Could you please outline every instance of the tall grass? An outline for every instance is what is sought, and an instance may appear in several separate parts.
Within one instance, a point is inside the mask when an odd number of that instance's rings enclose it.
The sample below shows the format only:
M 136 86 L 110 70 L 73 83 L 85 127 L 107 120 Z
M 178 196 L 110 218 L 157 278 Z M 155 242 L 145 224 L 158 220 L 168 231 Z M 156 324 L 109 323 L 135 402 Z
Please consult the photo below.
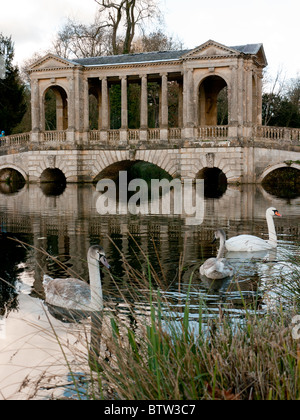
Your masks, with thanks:
M 156 307 L 151 306 L 151 321 L 139 335 L 131 329 L 127 328 L 127 340 L 120 334 L 121 328 L 114 320 L 111 325 L 111 335 L 110 350 L 114 356 L 114 363 L 102 362 L 103 375 L 119 398 L 133 400 L 188 400 L 211 399 L 276 399 L 280 400 L 300 398 L 300 346 L 291 336 L 290 320 L 282 314 L 261 319 L 249 317 L 245 325 L 233 326 L 229 319 L 223 318 L 211 323 L 205 333 L 198 335 L 191 332 L 184 318 L 178 326 L 170 317 L 166 320 L 158 300 Z M 188 309 L 184 314 L 188 317 Z
M 62 349 L 63 359 L 70 371 L 69 377 L 73 380 L 76 398 L 128 400 L 300 400 L 300 342 L 292 338 L 292 317 L 296 314 L 299 307 L 300 295 L 294 294 L 293 304 L 287 312 L 279 304 L 275 309 L 264 316 L 247 311 L 247 304 L 244 300 L 245 309 L 243 319 L 231 318 L 220 309 L 219 315 L 214 318 L 203 319 L 208 310 L 199 294 L 197 329 L 191 327 L 190 293 L 192 284 L 192 274 L 186 289 L 186 298 L 182 313 L 175 313 L 164 292 L 166 286 L 163 275 L 155 271 L 145 254 L 141 251 L 143 257 L 140 270 L 132 268 L 122 255 L 128 285 L 127 298 L 116 282 L 119 297 L 126 306 L 128 312 L 121 316 L 108 305 L 103 313 L 92 315 L 91 338 L 88 332 L 84 335 L 86 352 L 81 350 L 76 354 L 77 363 L 88 384 L 84 392 L 66 356 L 67 352 Z M 141 302 L 145 312 L 137 314 L 133 306 Z M 295 278 L 299 280 L 299 259 L 295 264 Z M 181 257 L 178 278 L 182 280 L 183 259 Z M 111 275 L 111 281 L 115 282 L 115 276 Z
M 290 310 L 286 313 L 279 305 L 276 311 L 264 316 L 245 310 L 243 322 L 238 322 L 223 313 L 221 309 L 218 317 L 203 324 L 203 315 L 207 310 L 204 302 L 199 296 L 198 329 L 191 329 L 189 299 L 192 275 L 187 290 L 186 302 L 181 317 L 173 313 L 169 303 L 165 298 L 158 281 L 157 275 L 146 258 L 143 271 L 139 273 L 127 265 L 128 274 L 135 278 L 136 283 L 143 284 L 143 290 L 148 292 L 142 297 L 148 308 L 148 315 L 133 327 L 118 317 L 107 314 L 111 324 L 102 334 L 102 345 L 108 349 L 111 356 L 105 358 L 101 351 L 96 370 L 96 377 L 100 378 L 97 395 L 107 399 L 112 394 L 114 399 L 139 400 L 294 400 L 300 399 L 300 342 L 293 339 L 291 331 L 291 320 L 294 313 Z M 108 386 L 111 394 L 105 393 Z M 93 385 L 95 390 L 95 379 Z

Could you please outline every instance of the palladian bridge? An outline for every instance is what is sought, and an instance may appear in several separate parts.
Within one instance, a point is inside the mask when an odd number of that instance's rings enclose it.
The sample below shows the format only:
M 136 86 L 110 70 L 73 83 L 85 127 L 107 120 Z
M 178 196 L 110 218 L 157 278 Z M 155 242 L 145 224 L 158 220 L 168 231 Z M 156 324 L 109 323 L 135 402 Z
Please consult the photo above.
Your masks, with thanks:
M 161 168 L 173 177 L 194 179 L 203 178 L 207 169 L 214 169 L 224 173 L 229 183 L 259 183 L 273 170 L 284 167 L 292 167 L 300 170 L 300 129 L 262 126 L 262 86 L 263 70 L 267 64 L 263 44 L 256 44 L 228 47 L 211 40 L 191 50 L 157 52 L 68 60 L 49 54 L 32 65 L 29 70 L 31 79 L 31 102 L 32 132 L 7 137 L 0 140 L 0 179 L 4 180 L 13 170 L 22 175 L 26 182 L 40 182 L 52 180 L 59 174 L 64 176 L 67 182 L 94 182 L 104 176 L 111 176 L 139 161 L 151 162 Z M 47 96 L 50 92 L 55 99 L 56 109 L 54 130 L 49 131 L 46 122 Z M 115 127 L 112 121 L 112 92 L 117 85 L 119 90 L 119 126 Z M 225 125 L 218 125 L 218 105 L 221 92 L 228 108 L 228 118 Z M 157 89 L 157 118 L 150 122 L 153 103 L 149 92 L 154 83 Z M 129 92 L 134 86 L 137 93 L 136 103 L 131 103 Z M 130 112 L 134 108 L 139 117 L 134 126 L 130 118 Z M 173 120 L 170 119 L 170 90 L 176 93 L 172 104 Z M 91 126 L 91 103 L 95 116 Z

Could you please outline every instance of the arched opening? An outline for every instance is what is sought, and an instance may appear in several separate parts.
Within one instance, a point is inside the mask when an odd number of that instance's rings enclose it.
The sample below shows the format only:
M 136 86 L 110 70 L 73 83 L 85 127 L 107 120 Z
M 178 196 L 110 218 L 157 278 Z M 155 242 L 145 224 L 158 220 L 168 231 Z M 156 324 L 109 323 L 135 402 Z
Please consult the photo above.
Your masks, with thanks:
M 5 168 L 0 170 L 0 192 L 5 194 L 9 194 L 18 192 L 19 191 L 25 186 L 26 182 L 22 174 L 15 169 L 11 168 Z
M 66 187 L 66 178 L 62 171 L 56 168 L 49 168 L 45 170 L 44 170 L 40 178 L 41 188 L 45 195 L 50 196 L 56 196 L 61 195 L 64 191 Z
M 227 188 L 227 179 L 225 174 L 218 168 L 208 168 L 206 167 L 199 171 L 195 179 L 204 179 L 204 194 L 206 198 L 218 198 L 222 196 L 226 192 Z
M 203 80 L 199 87 L 199 110 L 198 121 L 200 126 L 205 126 L 228 125 L 228 91 L 227 84 L 225 80 L 219 76 L 210 76 Z
M 109 179 L 113 180 L 117 182 L 119 178 L 119 171 L 126 171 L 127 175 L 128 183 L 132 180 L 137 178 L 145 180 L 146 182 L 150 184 L 152 179 L 165 179 L 172 180 L 171 175 L 156 165 L 148 162 L 142 161 L 132 161 L 127 160 L 123 161 L 117 162 L 111 165 L 106 168 L 95 177 L 94 182 L 97 182 L 102 179 Z
M 52 86 L 46 90 L 44 97 L 44 129 L 48 131 L 56 130 L 60 131 L 63 130 L 67 130 L 68 126 L 68 106 L 67 95 L 64 89 L 59 86 Z
M 290 167 L 286 167 L 278 168 L 271 172 L 263 179 L 262 184 L 263 188 L 270 194 L 280 198 L 291 199 L 296 198 L 300 196 L 300 169 Z
M 181 180 L 175 180 L 171 183 L 165 181 L 173 181 L 173 178 L 166 172 L 154 164 L 142 161 L 127 161 L 117 162 L 104 169 L 95 179 L 97 183 L 96 190 L 100 194 L 97 198 L 96 207 L 99 214 L 105 215 L 108 211 L 111 214 L 127 214 L 128 212 L 132 214 L 148 214 L 150 207 L 154 214 L 159 214 L 169 208 L 170 213 L 175 205 L 174 199 L 175 189 L 178 195 L 178 183 L 181 190 Z M 160 185 L 156 182 L 152 183 L 152 179 L 162 181 Z

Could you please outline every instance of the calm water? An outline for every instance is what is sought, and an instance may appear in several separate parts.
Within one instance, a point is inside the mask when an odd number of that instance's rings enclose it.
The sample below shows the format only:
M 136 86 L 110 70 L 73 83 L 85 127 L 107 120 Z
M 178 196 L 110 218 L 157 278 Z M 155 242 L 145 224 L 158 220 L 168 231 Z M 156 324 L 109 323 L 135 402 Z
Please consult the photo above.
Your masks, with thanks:
M 44 298 L 42 279 L 44 272 L 54 277 L 66 277 L 66 270 L 88 280 L 86 257 L 89 246 L 93 244 L 102 244 L 112 267 L 111 274 L 114 280 L 103 270 L 103 289 L 107 306 L 132 325 L 136 325 L 136 319 L 143 323 L 150 312 L 147 304 L 134 298 L 132 292 L 144 287 L 128 279 L 119 250 L 132 267 L 139 271 L 147 272 L 146 254 L 158 275 L 162 295 L 168 299 L 176 321 L 182 318 L 190 278 L 192 277 L 190 300 L 190 326 L 197 328 L 199 301 L 205 301 L 206 307 L 203 316 L 204 324 L 208 318 L 218 317 L 220 308 L 238 322 L 243 319 L 245 304 L 249 310 L 263 313 L 277 303 L 278 297 L 283 295 L 280 285 L 274 285 L 274 279 L 290 281 L 289 274 L 293 267 L 287 262 L 292 255 L 299 255 L 300 197 L 288 200 L 277 198 L 267 193 L 259 186 L 229 187 L 222 197 L 205 199 L 203 224 L 189 226 L 185 217 L 177 216 L 100 216 L 96 209 L 98 194 L 92 185 L 68 185 L 65 190 L 54 193 L 49 185 L 40 186 L 34 185 L 26 186 L 18 193 L 11 193 L 6 185 L 2 185 L 0 195 L 0 249 L 1 255 L 0 280 L 0 397 L 9 398 L 24 389 L 15 384 L 28 382 L 28 375 L 41 371 L 35 368 L 37 362 L 42 366 L 46 361 L 53 368 L 56 359 L 61 361 L 61 354 L 55 357 L 57 350 L 48 350 L 38 357 L 43 340 L 35 328 L 27 330 L 33 322 L 38 323 L 45 315 L 38 305 Z M 235 256 L 232 262 L 237 268 L 236 280 L 210 282 L 199 278 L 198 270 L 201 263 L 217 253 L 217 244 L 211 244 L 215 228 L 224 228 L 228 237 L 239 234 L 248 233 L 268 239 L 265 212 L 269 206 L 277 207 L 283 217 L 275 220 L 279 241 L 277 252 L 248 258 Z M 55 318 L 56 328 L 60 328 L 63 318 Z M 22 364 L 31 366 L 20 376 Z M 27 343 L 28 334 L 37 341 Z M 49 328 L 48 321 L 44 319 L 43 329 Z M 183 267 L 183 275 L 179 278 L 179 266 Z M 28 398 L 30 391 L 26 395 L 22 394 L 20 398 Z M 50 353 L 55 358 L 49 363 Z M 20 373 L 15 377 L 15 371 Z
M 163 292 L 170 299 L 175 311 L 180 312 L 184 304 L 188 282 L 193 270 L 198 274 L 198 268 L 203 260 L 216 255 L 218 244 L 212 245 L 213 233 L 216 228 L 224 228 L 228 237 L 244 233 L 253 234 L 268 239 L 265 212 L 268 207 L 275 206 L 282 213 L 283 217 L 275 220 L 279 241 L 277 253 L 251 258 L 233 259 L 238 271 L 237 279 L 234 283 L 218 281 L 214 283 L 200 280 L 197 274 L 193 276 L 191 302 L 196 308 L 199 301 L 199 295 L 205 299 L 211 313 L 217 312 L 220 304 L 234 315 L 242 310 L 242 301 L 256 299 L 259 310 L 268 304 L 265 287 L 269 277 L 274 275 L 274 266 L 278 268 L 278 263 L 285 261 L 287 253 L 292 254 L 298 252 L 300 217 L 300 197 L 289 201 L 271 196 L 260 187 L 255 186 L 229 187 L 222 197 L 215 199 L 205 199 L 203 224 L 196 226 L 188 226 L 184 217 L 174 216 L 100 216 L 96 210 L 97 191 L 92 185 L 69 185 L 61 195 L 52 195 L 50 186 L 29 185 L 17 193 L 1 192 L 0 217 L 1 235 L 0 239 L 1 259 L 0 277 L 13 286 L 25 285 L 30 296 L 43 298 L 42 275 L 46 273 L 52 276 L 66 276 L 65 269 L 39 250 L 42 249 L 62 263 L 65 267 L 84 279 L 88 279 L 86 259 L 87 250 L 91 244 L 101 244 L 105 249 L 116 283 L 112 283 L 111 278 L 103 272 L 104 294 L 108 300 L 120 298 L 117 286 L 129 297 L 126 275 L 120 254 L 116 247 L 123 253 L 130 265 L 138 270 L 146 270 L 146 263 L 142 251 L 147 255 L 161 279 Z M 18 298 L 10 287 L 2 282 L 0 292 L 0 314 L 18 307 Z M 178 279 L 178 269 L 182 253 L 184 274 Z M 15 238 L 33 246 L 25 248 L 9 238 Z

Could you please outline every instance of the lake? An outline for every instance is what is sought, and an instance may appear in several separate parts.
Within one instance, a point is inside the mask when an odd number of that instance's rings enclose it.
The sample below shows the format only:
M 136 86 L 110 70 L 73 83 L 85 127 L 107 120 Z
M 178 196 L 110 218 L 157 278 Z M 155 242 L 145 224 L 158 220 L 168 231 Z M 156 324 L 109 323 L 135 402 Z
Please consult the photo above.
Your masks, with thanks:
M 132 305 L 135 314 L 146 314 L 149 310 L 142 300 L 138 302 L 132 298 L 133 289 L 141 287 L 132 280 L 128 281 L 128 274 L 124 265 L 124 260 L 138 272 L 148 272 L 147 256 L 159 278 L 161 293 L 169 301 L 174 317 L 182 318 L 189 283 L 191 278 L 190 305 L 191 309 L 190 320 L 192 327 L 196 322 L 200 298 L 207 306 L 202 320 L 219 316 L 220 308 L 235 320 L 242 320 L 246 304 L 253 311 L 264 313 L 275 305 L 281 288 L 270 287 L 276 278 L 281 279 L 291 268 L 290 257 L 299 253 L 300 197 L 285 199 L 268 194 L 262 187 L 253 185 L 231 186 L 218 198 L 205 198 L 203 205 L 203 219 L 200 224 L 190 225 L 186 216 L 172 215 L 110 215 L 100 216 L 96 207 L 99 194 L 93 185 L 70 184 L 58 191 L 53 190 L 51 184 L 40 185 L 25 185 L 19 192 L 12 192 L 8 186 L 2 185 L 0 195 L 0 247 L 1 251 L 0 286 L 0 398 L 10 398 L 15 395 L 22 399 L 30 394 L 25 380 L 32 370 L 30 355 L 20 356 L 22 361 L 16 362 L 12 357 L 21 349 L 26 349 L 27 333 L 37 341 L 30 344 L 30 349 L 34 349 L 34 357 L 42 366 L 46 357 L 39 355 L 39 343 L 45 339 L 33 328 L 33 323 L 43 323 L 43 332 L 49 317 L 56 326 L 70 340 L 68 328 L 74 330 L 74 325 L 67 327 L 63 319 L 54 319 L 42 304 L 44 297 L 42 278 L 44 273 L 54 277 L 67 277 L 67 272 L 88 280 L 86 257 L 89 245 L 102 244 L 111 267 L 111 275 L 103 269 L 103 291 L 107 304 L 124 317 L 129 316 L 128 305 Z M 284 217 L 275 220 L 279 243 L 277 251 L 249 258 L 235 256 L 232 260 L 237 269 L 236 280 L 212 282 L 198 278 L 198 268 L 204 260 L 216 255 L 219 244 L 212 244 L 216 228 L 224 228 L 228 237 L 246 233 L 269 239 L 265 215 L 267 207 L 275 206 Z M 62 358 L 57 348 L 43 344 L 48 348 L 47 357 Z M 179 277 L 179 266 L 183 270 Z M 23 385 L 17 383 L 21 380 Z

